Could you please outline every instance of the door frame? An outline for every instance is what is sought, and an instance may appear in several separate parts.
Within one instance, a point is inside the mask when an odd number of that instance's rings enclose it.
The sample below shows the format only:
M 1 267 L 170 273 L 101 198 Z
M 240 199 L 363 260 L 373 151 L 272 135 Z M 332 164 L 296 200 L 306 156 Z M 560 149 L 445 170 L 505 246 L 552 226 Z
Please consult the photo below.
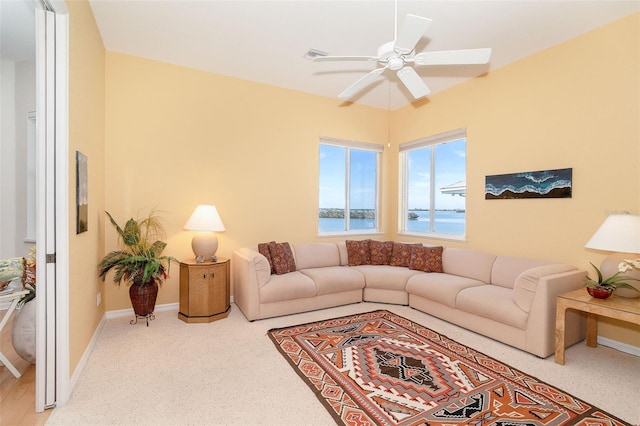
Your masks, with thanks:
M 68 11 L 64 0 L 36 0 L 36 53 L 41 66 L 45 66 L 45 72 L 37 70 L 38 146 L 38 176 L 37 194 L 38 202 L 36 231 L 39 248 L 37 252 L 37 264 L 46 266 L 37 268 L 37 281 L 44 282 L 38 289 L 36 324 L 36 382 L 35 411 L 40 412 L 47 408 L 65 405 L 70 397 L 69 377 L 69 238 L 69 205 L 68 112 L 69 84 L 68 80 L 69 20 Z

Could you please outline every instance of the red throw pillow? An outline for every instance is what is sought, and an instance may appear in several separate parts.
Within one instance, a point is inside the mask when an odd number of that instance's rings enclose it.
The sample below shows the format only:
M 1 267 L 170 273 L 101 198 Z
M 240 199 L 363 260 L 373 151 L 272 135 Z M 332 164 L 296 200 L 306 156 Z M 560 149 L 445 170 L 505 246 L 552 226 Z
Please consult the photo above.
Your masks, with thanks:
M 259 243 L 258 245 L 258 249 L 259 253 L 266 257 L 267 260 L 270 266 L 271 274 L 275 274 L 275 269 L 272 260 L 269 249 L 269 244 L 271 243 L 275 243 L 275 241 L 271 241 L 273 242 L 265 243 Z
M 346 244 L 348 255 L 348 265 L 351 266 L 366 265 L 370 264 L 370 241 L 369 239 L 361 241 L 355 241 L 347 240 Z
M 290 246 L 288 242 L 281 243 L 269 242 L 269 250 L 273 265 L 276 274 L 281 275 L 290 272 L 296 272 L 296 267 L 295 260 Z
M 370 261 L 372 265 L 389 265 L 393 249 L 393 241 L 387 241 L 383 242 L 371 240 L 370 243 Z
M 443 272 L 442 259 L 443 247 L 440 246 L 436 247 L 412 246 L 411 249 L 409 269 L 427 272 Z
M 411 254 L 411 246 L 421 246 L 421 244 L 414 244 L 398 243 L 394 242 L 393 247 L 391 259 L 389 264 L 392 266 L 408 267 L 409 265 Z

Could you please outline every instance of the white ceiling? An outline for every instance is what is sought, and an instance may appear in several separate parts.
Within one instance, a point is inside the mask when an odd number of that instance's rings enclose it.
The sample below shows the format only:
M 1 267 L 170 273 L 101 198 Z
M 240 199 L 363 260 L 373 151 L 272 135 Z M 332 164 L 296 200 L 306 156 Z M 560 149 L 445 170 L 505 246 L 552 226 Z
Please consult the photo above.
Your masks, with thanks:
M 377 66 L 370 62 L 316 63 L 304 59 L 304 54 L 312 47 L 334 55 L 375 55 L 378 47 L 394 38 L 394 0 L 232 0 L 89 0 L 106 49 L 114 51 L 333 98 L 358 78 Z M 545 0 L 459 1 L 445 0 L 397 1 L 398 21 L 409 13 L 430 18 L 434 21 L 417 47 L 417 52 L 439 50 L 491 47 L 493 51 L 489 66 L 444 67 L 421 67 L 416 69 L 434 94 L 489 70 L 494 69 L 640 10 L 640 0 L 627 1 Z M 394 109 L 409 103 L 412 99 L 391 71 L 388 79 L 382 78 L 354 101 L 362 104 Z M 0 0 L 2 4 L 2 47 L 4 55 L 7 28 L 15 26 L 18 16 L 12 9 L 7 13 L 7 2 L 22 8 L 27 0 Z

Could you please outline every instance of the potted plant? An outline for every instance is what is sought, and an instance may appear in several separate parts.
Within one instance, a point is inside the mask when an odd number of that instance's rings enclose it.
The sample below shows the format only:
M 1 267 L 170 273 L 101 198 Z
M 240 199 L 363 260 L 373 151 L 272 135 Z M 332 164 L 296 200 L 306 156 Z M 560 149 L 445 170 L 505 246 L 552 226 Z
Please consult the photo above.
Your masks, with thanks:
M 114 270 L 113 282 L 120 285 L 123 281 L 130 286 L 129 294 L 136 317 L 144 317 L 153 319 L 153 315 L 158 289 L 167 277 L 171 262 L 179 263 L 175 257 L 161 255 L 167 244 L 160 239 L 165 238 L 165 232 L 159 216 L 154 215 L 153 210 L 147 217 L 136 219 L 130 218 L 123 227 L 120 227 L 109 213 L 105 211 L 111 223 L 117 231 L 120 248 L 105 255 L 99 264 L 99 277 L 104 281 L 109 271 Z
M 597 273 L 597 280 L 591 278 L 587 275 L 584 285 L 591 296 L 596 298 L 605 299 L 609 297 L 617 288 L 629 288 L 638 291 L 637 289 L 624 281 L 632 280 L 639 281 L 638 279 L 632 277 L 621 275 L 622 271 L 620 270 L 606 279 L 604 279 L 601 272 L 591 261 L 590 263 Z

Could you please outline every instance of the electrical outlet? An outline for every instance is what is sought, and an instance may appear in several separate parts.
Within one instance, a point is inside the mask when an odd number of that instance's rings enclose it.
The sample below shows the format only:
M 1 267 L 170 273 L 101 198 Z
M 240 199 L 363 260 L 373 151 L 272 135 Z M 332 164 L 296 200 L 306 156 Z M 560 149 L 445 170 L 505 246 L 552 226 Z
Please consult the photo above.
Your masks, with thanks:
M 101 302 L 101 292 L 98 292 L 96 298 L 97 306 L 100 306 Z

